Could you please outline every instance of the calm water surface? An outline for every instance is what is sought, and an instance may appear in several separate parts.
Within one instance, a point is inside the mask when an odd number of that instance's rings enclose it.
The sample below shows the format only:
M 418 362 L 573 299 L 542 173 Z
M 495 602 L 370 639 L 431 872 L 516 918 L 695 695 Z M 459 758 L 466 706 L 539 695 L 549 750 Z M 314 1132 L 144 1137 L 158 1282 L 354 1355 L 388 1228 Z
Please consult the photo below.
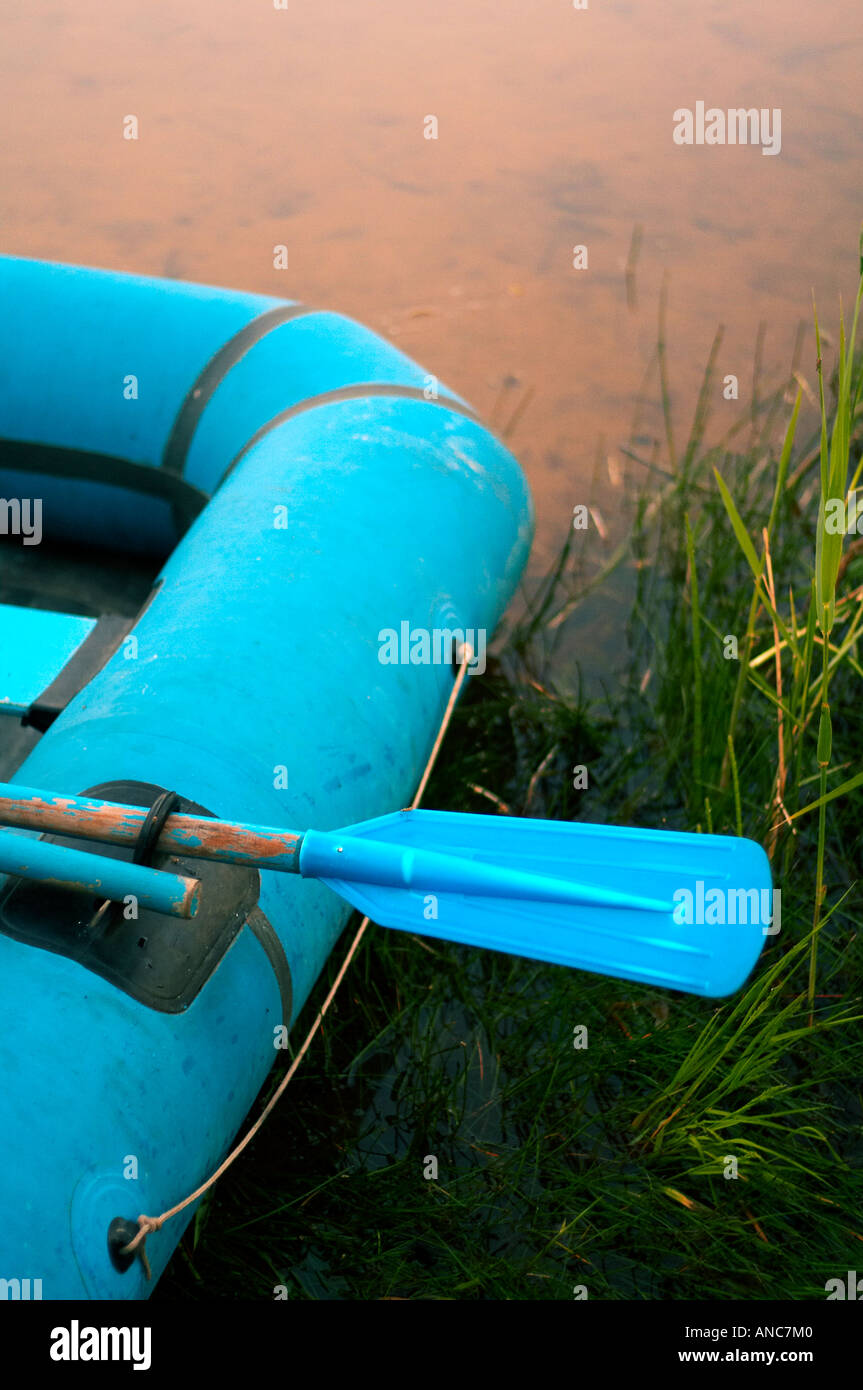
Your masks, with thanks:
M 613 493 L 620 455 L 654 345 L 660 283 L 668 270 L 670 368 L 680 430 L 687 424 L 715 328 L 726 325 L 719 371 L 738 375 L 746 401 L 758 323 L 767 322 L 765 365 L 777 371 L 788 366 L 797 322 L 808 316 L 812 289 L 833 323 L 838 293 L 853 294 L 863 186 L 863 12 L 856 0 L 824 0 L 818 5 L 746 0 L 591 0 L 586 12 L 563 0 L 364 0 L 291 0 L 285 12 L 265 0 L 199 0 L 125 7 L 94 0 L 23 6 L 4 0 L 0 54 L 0 250 L 284 294 L 352 314 L 386 335 L 470 400 L 511 438 L 532 482 L 539 518 L 538 563 L 559 543 L 597 465 L 599 492 Z M 709 106 L 781 109 L 781 152 L 766 157 L 757 146 L 677 146 L 672 139 L 674 110 Z M 138 142 L 122 139 L 122 121 L 132 113 L 141 123 Z M 642 228 L 634 276 L 625 277 L 635 227 Z M 289 270 L 272 268 L 276 243 L 289 247 Z M 574 245 L 588 247 L 588 269 L 572 268 Z M 423 138 L 428 115 L 438 118 L 438 140 Z M 658 417 L 645 405 L 646 432 L 658 430 Z

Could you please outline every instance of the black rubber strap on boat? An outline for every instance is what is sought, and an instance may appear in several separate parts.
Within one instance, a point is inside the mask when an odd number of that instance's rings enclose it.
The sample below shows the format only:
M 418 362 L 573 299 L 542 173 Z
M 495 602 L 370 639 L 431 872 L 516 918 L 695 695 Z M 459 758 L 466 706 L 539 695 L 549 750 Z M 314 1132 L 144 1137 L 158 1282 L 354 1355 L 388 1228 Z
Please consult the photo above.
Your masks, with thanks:
M 293 1006 L 292 978 L 288 959 L 277 933 L 259 906 L 255 903 L 245 921 L 265 952 L 275 977 L 281 1003 L 281 1022 L 287 1029 L 290 1025 Z M 150 864 L 166 821 L 181 801 L 179 794 L 165 789 L 158 795 L 149 808 L 137 840 L 132 861 L 137 864 Z M 287 1051 L 280 1049 L 280 1062 L 287 1059 Z
M 31 704 L 22 717 L 22 724 L 45 732 L 73 699 L 103 668 L 137 620 L 108 615 L 99 619 L 96 625 L 50 684 Z
M 259 906 L 255 905 L 246 917 L 246 923 L 261 946 L 273 970 L 281 1002 L 281 1023 L 289 1029 L 293 1008 L 292 978 L 288 959 L 277 933 Z M 150 864 L 166 821 L 182 800 L 177 792 L 166 790 L 159 795 L 148 810 L 135 846 L 133 862 L 137 864 Z M 286 1063 L 288 1056 L 286 1050 L 279 1049 L 279 1062 Z
M 276 328 L 293 319 L 313 312 L 309 307 L 300 303 L 278 305 L 254 318 L 222 345 L 204 367 L 190 388 L 176 417 L 162 455 L 161 470 L 179 477 L 184 472 L 189 450 L 200 419 L 207 405 L 226 376 L 234 366 L 254 345 Z
M 175 791 L 164 791 L 156 799 L 148 811 L 135 845 L 132 862 L 141 865 L 150 865 L 160 836 L 166 821 L 176 808 L 180 799 Z
M 275 930 L 262 910 L 256 905 L 247 917 L 247 925 L 260 944 L 267 957 L 275 976 L 281 999 L 281 1022 L 286 1029 L 290 1027 L 293 1009 L 292 977 L 289 962 L 283 946 Z M 287 1065 L 289 1057 L 288 1051 L 279 1048 L 278 1062 L 282 1065 Z
M 376 383 L 372 382 L 347 385 L 310 397 L 278 413 L 258 429 L 254 433 L 235 456 L 219 479 L 219 488 L 250 450 L 268 434 L 285 422 L 311 409 L 342 401 L 378 398 L 399 398 L 415 400 L 460 415 L 481 426 L 488 433 L 493 433 L 473 409 L 464 402 L 447 396 L 428 397 L 423 388 L 393 383 Z
M 281 1002 L 281 1021 L 286 1029 L 290 1026 L 293 1004 L 292 980 L 289 962 L 281 942 L 274 928 L 258 905 L 254 906 L 245 920 L 264 951 L 275 976 Z M 150 864 L 166 821 L 177 807 L 180 800 L 179 793 L 167 790 L 159 795 L 148 810 L 135 846 L 132 862 L 145 865 Z M 288 1054 L 280 1048 L 280 1061 L 286 1060 Z

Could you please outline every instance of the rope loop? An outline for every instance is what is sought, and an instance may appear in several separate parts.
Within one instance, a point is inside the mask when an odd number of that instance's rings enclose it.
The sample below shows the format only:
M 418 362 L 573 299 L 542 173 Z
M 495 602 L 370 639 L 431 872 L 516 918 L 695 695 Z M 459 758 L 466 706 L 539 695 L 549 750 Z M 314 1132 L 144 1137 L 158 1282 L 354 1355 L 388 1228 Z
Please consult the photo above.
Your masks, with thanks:
M 151 1217 L 143 1214 L 138 1216 L 138 1232 L 123 1249 L 123 1253 L 130 1254 L 138 1253 L 143 1267 L 146 1279 L 150 1282 L 152 1275 L 146 1251 L 146 1239 L 149 1234 L 158 1232 L 162 1227 L 165 1221 L 171 1213 L 166 1213 L 158 1217 Z

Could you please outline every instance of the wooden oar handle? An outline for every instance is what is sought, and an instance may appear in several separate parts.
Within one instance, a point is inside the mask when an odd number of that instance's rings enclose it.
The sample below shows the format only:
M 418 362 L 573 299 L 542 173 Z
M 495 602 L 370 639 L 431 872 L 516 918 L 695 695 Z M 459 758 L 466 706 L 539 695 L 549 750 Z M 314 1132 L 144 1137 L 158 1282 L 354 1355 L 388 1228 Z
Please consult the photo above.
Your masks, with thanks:
M 63 795 L 0 783 L 0 824 L 127 846 L 136 846 L 149 810 L 85 797 Z M 298 872 L 298 854 L 301 837 L 293 832 L 184 814 L 174 813 L 167 818 L 154 848 L 159 852 L 285 872 Z

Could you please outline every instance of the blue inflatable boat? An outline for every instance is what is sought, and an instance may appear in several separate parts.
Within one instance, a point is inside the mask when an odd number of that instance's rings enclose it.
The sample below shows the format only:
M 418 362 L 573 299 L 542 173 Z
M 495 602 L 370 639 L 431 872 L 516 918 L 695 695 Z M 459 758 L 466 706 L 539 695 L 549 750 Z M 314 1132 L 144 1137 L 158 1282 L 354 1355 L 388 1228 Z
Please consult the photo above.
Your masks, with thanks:
M 525 563 L 533 525 L 529 495 L 517 463 L 465 403 L 391 346 L 349 319 L 273 298 L 75 267 L 0 258 L 0 522 L 23 547 L 46 536 L 166 558 L 152 593 L 133 622 L 101 614 L 47 612 L 0 601 L 0 710 L 42 732 L 14 781 L 164 812 L 167 790 L 180 811 L 274 825 L 336 827 L 397 810 L 410 800 L 453 685 L 452 651 L 436 634 L 468 633 L 477 652 L 503 613 Z M 195 1207 L 147 1239 L 153 1282 L 146 1282 L 141 1261 L 120 1258 L 108 1235 L 115 1219 L 170 1209 L 218 1166 L 277 1056 L 273 1038 L 296 1017 L 351 911 L 320 883 L 218 864 L 199 869 L 208 905 L 194 926 L 144 907 L 132 920 L 79 891 L 0 876 L 0 1278 L 22 1297 L 124 1299 L 148 1296 Z

